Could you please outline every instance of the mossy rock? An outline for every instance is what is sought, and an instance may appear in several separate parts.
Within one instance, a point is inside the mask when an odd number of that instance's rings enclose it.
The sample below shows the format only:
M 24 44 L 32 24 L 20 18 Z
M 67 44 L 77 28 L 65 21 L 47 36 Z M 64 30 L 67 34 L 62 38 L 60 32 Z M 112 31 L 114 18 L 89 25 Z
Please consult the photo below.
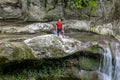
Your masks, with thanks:
M 105 53 L 103 52 L 103 48 L 98 45 L 93 45 L 89 47 L 85 50 L 95 54 L 96 53 L 101 54 Z
M 79 64 L 79 68 L 83 70 L 91 71 L 94 70 L 98 70 L 100 61 L 95 59 L 84 57 L 83 56 L 81 60 L 80 58 Z
M 15 47 L 13 50 L 13 54 L 12 52 L 13 58 L 14 60 L 27 59 L 33 58 L 34 57 L 32 53 L 32 50 L 29 48 L 25 46 L 21 47 Z
M 20 46 L 15 46 L 11 44 L 3 44 L 5 45 L 1 45 L 0 50 L 0 57 L 5 58 L 10 60 L 14 60 L 27 59 L 34 58 L 34 55 L 32 54 L 32 50 L 28 47 L 24 45 Z M 17 45 L 19 45 L 18 43 Z

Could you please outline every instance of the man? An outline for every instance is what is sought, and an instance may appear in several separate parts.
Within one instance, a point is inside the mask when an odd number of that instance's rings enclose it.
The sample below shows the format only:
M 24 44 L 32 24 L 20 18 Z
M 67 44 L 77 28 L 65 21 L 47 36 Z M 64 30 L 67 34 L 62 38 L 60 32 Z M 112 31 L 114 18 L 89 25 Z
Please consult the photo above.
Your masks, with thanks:
M 63 24 L 64 24 L 61 20 L 60 18 L 56 24 L 56 30 L 58 37 L 60 33 L 63 37 L 64 30 L 63 29 Z

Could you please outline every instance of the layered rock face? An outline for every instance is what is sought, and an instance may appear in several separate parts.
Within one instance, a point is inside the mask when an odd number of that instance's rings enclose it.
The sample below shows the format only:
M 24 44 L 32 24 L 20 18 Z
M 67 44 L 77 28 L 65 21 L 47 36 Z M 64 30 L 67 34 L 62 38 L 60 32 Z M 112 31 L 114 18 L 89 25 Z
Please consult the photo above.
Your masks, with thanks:
M 1 16 L 0 14 L 0 19 L 4 20 L 5 19 L 20 19 L 22 15 L 22 12 L 20 4 L 18 0 L 0 0 L 0 12 Z
M 65 20 L 64 22 L 65 24 L 63 25 L 65 32 L 65 34 L 76 32 L 83 31 L 93 32 L 98 34 L 107 35 L 112 35 L 116 37 L 117 36 L 119 36 L 120 31 L 119 24 L 116 25 L 118 26 L 114 26 L 114 24 L 110 23 L 103 24 L 101 25 L 91 26 L 91 21 L 85 21 L 81 20 L 83 21 L 77 20 Z M 25 24 L 26 25 L 22 24 L 19 24 L 20 26 L 19 28 L 18 24 L 10 25 L 9 24 L 5 25 L 3 25 L 1 24 L 0 32 L 6 34 L 45 34 L 52 33 L 56 33 L 55 30 L 55 23 L 57 22 L 47 22 L 49 23 L 45 22 L 47 23 L 39 23 Z
M 120 18 L 119 17 L 119 13 L 120 9 L 119 8 L 119 4 L 120 2 L 118 0 L 110 1 L 112 0 L 106 1 L 107 0 L 98 1 L 99 6 L 98 7 L 96 10 L 97 14 L 95 17 L 90 11 L 88 7 L 86 7 L 82 9 L 77 9 L 73 6 L 71 6 L 71 3 L 65 1 L 57 0 L 35 0 L 37 1 L 31 0 L 4 0 L 6 1 L 0 0 L 0 19 L 21 19 L 27 21 L 48 21 L 57 20 L 58 18 L 71 19 L 90 19 L 94 22 L 104 22 L 105 19 L 107 21 L 113 19 L 113 16 L 115 16 L 114 19 Z M 116 13 L 117 11 L 117 15 Z

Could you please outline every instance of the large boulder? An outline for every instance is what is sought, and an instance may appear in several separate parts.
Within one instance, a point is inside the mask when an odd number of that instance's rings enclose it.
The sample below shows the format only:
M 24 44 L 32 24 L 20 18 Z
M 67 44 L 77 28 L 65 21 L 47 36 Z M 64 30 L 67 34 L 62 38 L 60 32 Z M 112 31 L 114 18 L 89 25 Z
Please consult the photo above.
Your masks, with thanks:
M 28 39 L 24 41 L 26 45 L 27 45 L 33 49 L 35 53 L 34 54 L 35 56 L 39 58 L 40 57 L 62 57 L 68 55 L 72 53 L 74 53 L 80 50 L 81 48 L 82 50 L 82 42 L 79 41 L 71 38 L 61 38 L 55 35 L 41 35 L 43 36 L 39 36 L 32 38 Z
M 67 37 L 63 38 L 61 36 L 59 37 L 55 35 L 51 34 L 47 35 L 44 35 L 31 38 L 27 39 L 24 41 L 26 45 L 30 47 L 33 51 L 34 56 L 37 58 L 52 57 L 62 57 L 75 53 L 79 51 L 87 51 L 91 53 L 92 54 L 88 54 L 88 55 L 93 56 L 99 55 L 103 55 L 103 49 L 106 47 L 108 47 L 108 42 L 106 40 L 104 41 L 105 40 L 101 41 L 82 41 L 82 38 L 81 40 L 77 40 L 72 38 Z

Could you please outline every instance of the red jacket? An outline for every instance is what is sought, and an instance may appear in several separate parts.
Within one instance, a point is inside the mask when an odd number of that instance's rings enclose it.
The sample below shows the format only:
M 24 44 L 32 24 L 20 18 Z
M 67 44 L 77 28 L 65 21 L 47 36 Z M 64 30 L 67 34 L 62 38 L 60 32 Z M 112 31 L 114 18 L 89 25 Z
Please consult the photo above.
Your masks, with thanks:
M 63 22 L 59 21 L 56 23 L 57 29 L 62 29 Z

